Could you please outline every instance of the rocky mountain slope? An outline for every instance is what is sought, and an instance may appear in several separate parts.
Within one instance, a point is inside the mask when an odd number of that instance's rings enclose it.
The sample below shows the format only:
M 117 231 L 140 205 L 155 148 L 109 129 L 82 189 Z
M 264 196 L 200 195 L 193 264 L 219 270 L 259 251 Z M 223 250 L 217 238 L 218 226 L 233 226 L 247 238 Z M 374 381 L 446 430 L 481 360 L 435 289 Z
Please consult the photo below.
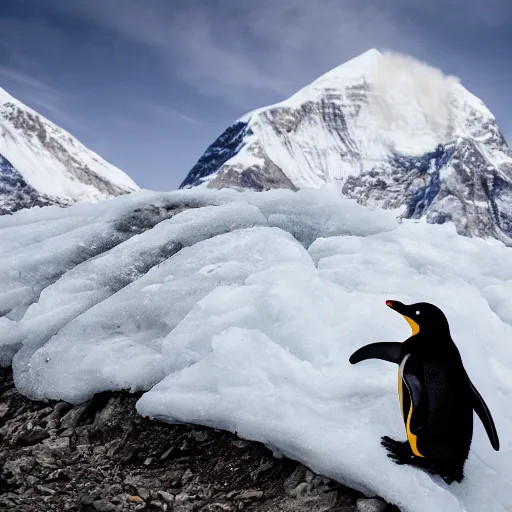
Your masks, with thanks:
M 424 218 L 432 224 L 453 221 L 460 234 L 497 237 L 509 245 L 512 240 L 512 155 L 494 117 L 484 104 L 455 80 L 410 58 L 370 51 L 330 71 L 282 103 L 256 110 L 234 123 L 208 148 L 181 185 L 183 189 L 201 185 L 213 188 L 248 188 L 257 189 L 317 187 L 333 182 L 338 185 L 340 193 L 366 205 L 400 209 L 403 218 Z
M 54 204 L 67 205 L 77 202 L 94 202 L 140 189 L 127 175 L 84 146 L 68 133 L 17 100 L 0 88 L 0 214 L 11 213 L 24 208 Z

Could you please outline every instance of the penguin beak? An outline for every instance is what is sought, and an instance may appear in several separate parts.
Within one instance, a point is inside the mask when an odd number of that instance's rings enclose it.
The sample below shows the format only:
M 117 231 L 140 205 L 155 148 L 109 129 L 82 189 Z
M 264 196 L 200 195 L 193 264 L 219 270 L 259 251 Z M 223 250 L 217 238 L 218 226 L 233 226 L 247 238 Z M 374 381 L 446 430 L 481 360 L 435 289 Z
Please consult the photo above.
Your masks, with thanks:
M 412 330 L 412 335 L 418 334 L 420 330 L 419 324 L 412 319 L 409 315 L 409 307 L 398 301 L 386 300 L 386 305 L 403 316 L 404 318 L 410 326 Z
M 406 307 L 404 304 L 398 301 L 391 300 L 387 300 L 386 303 L 387 306 L 401 314 L 402 314 Z

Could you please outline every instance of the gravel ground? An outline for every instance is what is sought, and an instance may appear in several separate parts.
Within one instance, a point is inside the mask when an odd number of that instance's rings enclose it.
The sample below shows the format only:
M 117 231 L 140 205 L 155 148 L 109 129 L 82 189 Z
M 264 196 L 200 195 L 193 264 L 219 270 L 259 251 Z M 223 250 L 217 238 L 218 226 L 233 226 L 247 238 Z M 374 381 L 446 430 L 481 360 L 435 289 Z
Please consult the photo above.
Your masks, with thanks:
M 135 411 L 136 395 L 125 393 L 105 393 L 84 404 L 74 407 L 64 402 L 43 403 L 31 401 L 18 393 L 14 387 L 10 369 L 0 369 L 0 511 L 32 512 L 153 510 L 158 511 L 212 511 L 353 512 L 378 512 L 396 510 L 381 500 L 366 500 L 358 493 L 312 472 L 302 465 L 286 458 L 276 459 L 263 445 L 242 440 L 230 433 L 191 425 L 167 425 L 141 417 Z

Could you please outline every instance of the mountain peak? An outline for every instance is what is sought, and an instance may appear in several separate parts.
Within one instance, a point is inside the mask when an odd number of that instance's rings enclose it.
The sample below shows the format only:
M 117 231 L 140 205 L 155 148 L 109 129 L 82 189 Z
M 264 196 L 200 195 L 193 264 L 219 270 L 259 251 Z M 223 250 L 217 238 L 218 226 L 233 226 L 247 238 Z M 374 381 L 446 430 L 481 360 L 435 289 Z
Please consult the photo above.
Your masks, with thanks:
M 378 49 L 372 48 L 346 61 L 338 66 L 336 68 L 347 67 L 357 65 L 363 66 L 370 65 L 374 65 L 383 55 Z
M 453 221 L 460 233 L 483 236 L 495 236 L 512 245 L 512 212 L 507 205 L 512 203 L 512 156 L 492 114 L 482 102 L 466 90 L 456 79 L 410 57 L 372 49 L 331 70 L 283 102 L 253 111 L 229 127 L 206 151 L 183 182 L 182 187 L 202 185 L 212 188 L 230 187 L 255 189 L 320 187 L 328 183 L 336 184 L 341 194 L 355 199 L 362 204 L 387 208 L 400 208 L 404 217 L 421 218 L 437 223 Z
M 0 214 L 13 212 L 19 209 L 36 205 L 57 204 L 69 204 L 82 201 L 93 202 L 138 190 L 138 186 L 122 171 L 105 161 L 98 155 L 84 146 L 70 134 L 19 101 L 0 87 Z

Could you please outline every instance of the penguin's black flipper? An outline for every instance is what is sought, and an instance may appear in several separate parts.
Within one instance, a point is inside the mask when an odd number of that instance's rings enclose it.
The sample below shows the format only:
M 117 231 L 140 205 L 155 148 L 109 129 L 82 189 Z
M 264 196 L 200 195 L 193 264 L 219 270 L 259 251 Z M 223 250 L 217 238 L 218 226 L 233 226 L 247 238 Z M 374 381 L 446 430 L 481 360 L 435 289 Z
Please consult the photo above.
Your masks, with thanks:
M 496 428 L 490 412 L 484 400 L 468 377 L 468 379 L 472 393 L 473 408 L 479 417 L 484 426 L 492 446 L 494 450 L 499 451 L 499 440 Z
M 399 364 L 401 359 L 402 343 L 394 342 L 383 342 L 379 343 L 375 343 L 364 346 L 352 354 L 349 360 L 352 365 L 368 359 L 379 359 L 394 363 Z
M 403 371 L 402 377 L 409 392 L 413 413 L 411 417 L 410 431 L 415 434 L 424 423 L 425 417 L 424 417 L 427 410 L 426 404 L 427 398 L 425 390 L 418 377 L 409 371 L 406 371 L 406 365 Z

